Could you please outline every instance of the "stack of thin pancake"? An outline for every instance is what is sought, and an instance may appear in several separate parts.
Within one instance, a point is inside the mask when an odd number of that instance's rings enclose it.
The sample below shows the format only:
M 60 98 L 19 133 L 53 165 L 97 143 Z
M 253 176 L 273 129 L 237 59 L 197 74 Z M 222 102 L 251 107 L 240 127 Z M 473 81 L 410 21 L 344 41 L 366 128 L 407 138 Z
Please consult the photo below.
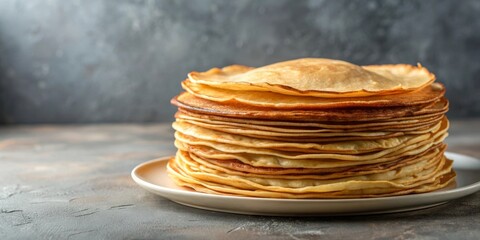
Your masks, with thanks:
M 446 146 L 443 142 L 447 135 L 448 121 L 445 115 L 448 109 L 448 102 L 444 97 L 445 89 L 440 83 L 434 83 L 435 76 L 422 66 L 392 65 L 360 66 L 337 60 L 308 58 L 282 62 L 258 68 L 235 65 L 220 69 L 215 68 L 205 72 L 192 72 L 182 84 L 185 91 L 171 101 L 179 108 L 173 124 L 178 152 L 168 163 L 169 174 L 176 184 L 201 192 L 218 194 L 281 198 L 350 198 L 400 195 L 433 191 L 444 187 L 454 181 L 455 175 L 452 169 L 452 161 L 445 158 L 444 153 Z

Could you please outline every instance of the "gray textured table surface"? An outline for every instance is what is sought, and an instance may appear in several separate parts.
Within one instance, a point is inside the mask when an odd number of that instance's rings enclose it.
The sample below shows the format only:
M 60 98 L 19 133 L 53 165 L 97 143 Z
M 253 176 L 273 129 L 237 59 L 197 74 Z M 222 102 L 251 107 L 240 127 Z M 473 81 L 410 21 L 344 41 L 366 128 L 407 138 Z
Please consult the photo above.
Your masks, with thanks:
M 129 176 L 131 169 L 139 163 L 161 156 L 173 153 L 173 132 L 168 124 L 149 125 L 102 125 L 80 126 L 29 126 L 0 128 L 0 239 L 140 239 L 149 238 L 174 239 L 189 238 L 212 239 L 250 239 L 255 237 L 265 239 L 315 239 L 319 238 L 340 239 L 350 238 L 361 239 L 480 239 L 480 192 L 441 206 L 419 211 L 396 214 L 348 217 L 312 217 L 306 218 L 246 216 L 205 211 L 182 206 L 151 194 L 136 186 Z M 480 120 L 453 121 L 448 141 L 450 150 L 480 158 Z

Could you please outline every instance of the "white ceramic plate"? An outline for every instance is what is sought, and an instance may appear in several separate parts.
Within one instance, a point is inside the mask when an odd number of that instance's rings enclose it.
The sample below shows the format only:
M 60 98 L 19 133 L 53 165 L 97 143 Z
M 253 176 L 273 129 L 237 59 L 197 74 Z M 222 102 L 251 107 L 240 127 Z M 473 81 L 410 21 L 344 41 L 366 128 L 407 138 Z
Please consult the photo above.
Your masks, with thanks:
M 457 174 L 456 184 L 452 184 L 445 188 L 434 192 L 391 197 L 355 199 L 281 199 L 246 197 L 226 196 L 201 193 L 177 186 L 167 176 L 166 168 L 167 158 L 162 158 L 143 163 L 134 168 L 131 174 L 134 181 L 146 190 L 183 205 L 209 210 L 233 213 L 256 215 L 299 216 L 318 215 L 355 215 L 400 212 L 421 209 L 443 204 L 448 201 L 466 196 L 480 190 L 480 160 L 464 155 L 453 153 L 446 153 L 447 157 L 454 160 L 454 168 Z

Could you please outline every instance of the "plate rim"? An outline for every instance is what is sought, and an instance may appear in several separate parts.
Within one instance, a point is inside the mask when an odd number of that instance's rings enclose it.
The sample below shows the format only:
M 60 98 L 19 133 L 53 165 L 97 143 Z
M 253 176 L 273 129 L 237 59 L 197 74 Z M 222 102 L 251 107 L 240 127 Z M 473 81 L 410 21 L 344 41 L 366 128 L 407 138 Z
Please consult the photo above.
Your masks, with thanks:
M 191 196 L 212 198 L 219 199 L 245 200 L 256 201 L 276 202 L 295 203 L 303 202 L 308 203 L 354 203 L 365 202 L 388 201 L 392 201 L 411 200 L 417 198 L 434 197 L 450 195 L 469 192 L 461 197 L 470 195 L 480 190 L 480 181 L 459 188 L 457 187 L 452 189 L 423 193 L 395 196 L 364 198 L 333 199 L 294 199 L 272 198 L 266 198 L 242 196 L 219 195 L 171 188 L 154 184 L 139 177 L 136 173 L 139 169 L 147 165 L 159 162 L 166 161 L 174 155 L 169 155 L 154 159 L 138 164 L 131 172 L 131 178 L 141 187 L 147 189 L 142 185 L 145 185 L 152 189 L 172 194 L 178 194 L 184 196 Z M 480 161 L 480 159 L 466 155 L 447 151 L 446 155 L 468 158 L 473 160 Z

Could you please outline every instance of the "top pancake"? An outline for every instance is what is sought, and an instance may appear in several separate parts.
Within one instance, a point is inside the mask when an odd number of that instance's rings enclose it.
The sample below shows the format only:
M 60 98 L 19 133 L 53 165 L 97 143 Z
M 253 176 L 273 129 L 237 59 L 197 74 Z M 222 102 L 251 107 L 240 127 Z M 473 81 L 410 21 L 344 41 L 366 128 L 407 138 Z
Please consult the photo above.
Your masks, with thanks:
M 359 66 L 344 61 L 316 58 L 305 58 L 277 63 L 258 68 L 236 65 L 226 67 L 221 69 L 214 68 L 204 72 L 191 72 L 188 76 L 189 80 L 194 83 L 207 85 L 213 87 L 241 91 L 268 91 L 287 95 L 306 96 L 311 96 L 329 98 L 369 96 L 402 93 L 422 88 L 430 84 L 435 80 L 435 76 L 423 67 L 403 64 L 393 65 Z
M 359 107 L 381 107 L 408 106 L 429 103 L 437 100 L 444 96 L 445 92 L 444 86 L 439 83 L 434 83 L 413 91 L 391 95 L 382 95 L 365 97 L 333 98 L 323 98 L 307 96 L 294 96 L 281 94 L 272 92 L 258 91 L 239 91 L 227 89 L 222 89 L 202 84 L 197 84 L 187 80 L 182 83 L 182 87 L 187 91 L 197 97 L 217 102 L 226 103 L 240 103 L 253 106 L 277 108 L 278 109 L 319 109 L 336 108 Z

